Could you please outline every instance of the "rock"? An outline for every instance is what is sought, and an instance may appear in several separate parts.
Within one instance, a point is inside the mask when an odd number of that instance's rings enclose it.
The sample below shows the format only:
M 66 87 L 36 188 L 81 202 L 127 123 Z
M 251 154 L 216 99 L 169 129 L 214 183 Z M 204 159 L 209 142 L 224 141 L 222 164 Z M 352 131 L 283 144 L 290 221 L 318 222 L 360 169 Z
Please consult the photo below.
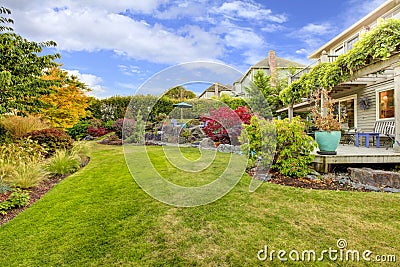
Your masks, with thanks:
M 349 179 L 343 178 L 342 178 L 337 181 L 341 184 L 350 184 L 350 183 Z
M 221 144 L 217 147 L 217 151 L 220 152 L 224 153 L 226 149 L 225 146 L 225 144 Z
M 400 193 L 400 189 L 392 188 L 383 188 L 384 193 L 385 192 L 392 193 Z
M 234 146 L 233 152 L 237 154 L 243 155 L 242 154 L 242 152 L 240 146 Z
M 192 143 L 191 146 L 196 148 L 197 147 L 201 146 L 200 145 L 200 142 L 198 141 L 196 141 Z
M 357 182 L 368 185 L 376 187 L 387 187 L 400 189 L 400 173 L 387 171 L 378 170 L 374 170 L 369 168 L 349 168 L 351 180 Z
M 357 183 L 353 182 L 352 181 L 351 186 L 356 189 L 359 189 L 363 188 L 364 185 L 360 183 Z
M 374 186 L 368 185 L 364 185 L 364 188 L 368 190 L 376 192 L 380 192 L 381 191 L 380 188 Z
M 84 141 L 90 141 L 95 139 L 95 137 L 88 135 L 86 137 L 85 135 Z
M 214 143 L 211 139 L 207 138 L 204 138 L 200 143 L 200 147 L 204 149 L 213 149 L 215 148 L 215 144 Z
M 320 180 L 316 175 L 310 174 L 305 177 L 310 180 L 316 181 Z
M 220 144 L 217 149 L 218 152 L 227 153 L 233 153 L 234 151 L 234 147 L 233 145 L 225 144 Z

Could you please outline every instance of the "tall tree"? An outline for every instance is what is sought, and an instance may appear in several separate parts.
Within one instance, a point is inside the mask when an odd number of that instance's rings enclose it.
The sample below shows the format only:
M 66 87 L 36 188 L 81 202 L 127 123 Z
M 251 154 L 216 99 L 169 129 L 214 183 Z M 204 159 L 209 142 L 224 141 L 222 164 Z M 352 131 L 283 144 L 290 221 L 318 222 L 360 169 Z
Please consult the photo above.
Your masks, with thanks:
M 183 86 L 177 86 L 168 90 L 164 95 L 172 99 L 184 100 L 185 99 L 191 99 L 196 98 L 196 94 L 193 92 L 184 88 Z
M 253 111 L 253 112 L 258 113 L 265 118 L 271 118 L 272 114 L 271 110 L 272 110 L 271 104 L 269 100 L 271 92 L 274 90 L 270 82 L 270 76 L 265 75 L 264 71 L 258 70 L 254 76 L 251 82 L 249 87 L 244 87 L 248 95 L 249 100 L 249 104 Z
M 45 47 L 53 47 L 57 44 L 52 41 L 43 42 L 39 43 L 30 41 L 15 33 L 10 25 L 14 22 L 9 18 L 10 10 L 4 7 L 0 7 L 0 74 L 0 114 L 11 112 L 23 114 L 40 110 L 45 105 L 41 100 L 41 96 L 46 95 L 52 92 L 52 87 L 57 81 L 43 79 L 43 75 L 48 73 L 49 70 L 57 66 L 55 59 L 59 58 L 60 54 L 40 55 Z
M 271 85 L 271 77 L 266 75 L 262 70 L 258 70 L 255 74 L 251 83 L 249 87 L 244 87 L 249 97 L 249 103 L 252 109 L 256 109 L 253 111 L 260 113 L 264 118 L 268 118 L 276 115 L 276 111 L 282 104 L 279 98 L 279 92 L 287 86 L 287 77 L 277 77 L 274 86 Z
M 57 68 L 52 68 L 48 74 L 43 77 L 46 81 L 56 81 L 60 82 L 57 86 L 53 86 L 53 92 L 48 95 L 42 96 L 41 101 L 46 104 L 47 108 L 41 108 L 41 116 L 50 121 L 54 127 L 61 128 L 69 128 L 76 124 L 80 119 L 86 117 L 86 110 L 89 106 L 89 97 L 85 96 L 85 92 L 90 91 L 84 83 L 80 82 L 76 76 L 69 76 L 67 72 Z

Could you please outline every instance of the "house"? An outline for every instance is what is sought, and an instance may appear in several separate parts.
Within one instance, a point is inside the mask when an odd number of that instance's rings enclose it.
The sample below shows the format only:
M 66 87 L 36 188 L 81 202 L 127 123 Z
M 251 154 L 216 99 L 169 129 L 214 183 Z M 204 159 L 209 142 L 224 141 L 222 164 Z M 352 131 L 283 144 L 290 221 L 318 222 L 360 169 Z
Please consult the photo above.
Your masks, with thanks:
M 262 70 L 266 75 L 271 76 L 271 81 L 273 84 L 277 77 L 282 78 L 288 77 L 291 71 L 300 70 L 304 68 L 305 66 L 296 62 L 285 59 L 284 58 L 276 57 L 275 51 L 270 50 L 267 56 L 263 59 L 248 69 L 245 74 L 233 83 L 233 91 L 236 96 L 241 96 L 246 95 L 245 88 L 249 86 L 254 76 L 258 70 Z
M 335 111 L 346 128 L 354 128 L 359 131 L 372 132 L 374 129 L 375 122 L 391 121 L 395 122 L 395 150 L 400 152 L 400 61 L 400 57 L 398 53 L 386 60 L 373 63 L 357 71 L 358 75 L 352 77 L 352 81 L 347 81 L 334 87 L 331 92 L 331 96 L 335 102 Z M 380 22 L 389 18 L 393 18 L 400 19 L 400 0 L 389 0 L 355 23 L 309 55 L 309 59 L 314 60 L 316 65 L 319 62 L 332 62 L 341 54 L 345 53 L 350 50 L 355 43 L 359 40 L 362 34 L 377 26 Z M 293 107 L 295 111 L 309 107 L 310 103 L 300 103 Z M 292 81 L 298 79 L 303 73 L 307 72 L 307 68 L 290 77 Z
M 214 83 L 210 86 L 202 93 L 200 94 L 198 98 L 203 99 L 209 99 L 214 97 L 219 98 L 222 94 L 233 95 L 232 88 L 232 86 L 230 85 L 223 85 L 217 82 L 218 83 Z

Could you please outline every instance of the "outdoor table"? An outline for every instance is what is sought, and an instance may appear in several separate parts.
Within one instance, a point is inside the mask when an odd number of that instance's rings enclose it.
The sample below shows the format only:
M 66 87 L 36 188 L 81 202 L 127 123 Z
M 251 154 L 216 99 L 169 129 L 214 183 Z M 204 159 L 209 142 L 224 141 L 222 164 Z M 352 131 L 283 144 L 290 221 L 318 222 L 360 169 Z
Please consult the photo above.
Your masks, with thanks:
M 365 143 L 365 145 L 368 149 L 369 145 L 369 137 L 371 136 L 376 138 L 376 147 L 379 148 L 380 144 L 380 140 L 379 133 L 371 132 L 357 132 L 356 134 L 356 138 L 355 143 L 356 147 L 359 147 L 359 137 L 363 137 L 364 136 L 366 140 Z

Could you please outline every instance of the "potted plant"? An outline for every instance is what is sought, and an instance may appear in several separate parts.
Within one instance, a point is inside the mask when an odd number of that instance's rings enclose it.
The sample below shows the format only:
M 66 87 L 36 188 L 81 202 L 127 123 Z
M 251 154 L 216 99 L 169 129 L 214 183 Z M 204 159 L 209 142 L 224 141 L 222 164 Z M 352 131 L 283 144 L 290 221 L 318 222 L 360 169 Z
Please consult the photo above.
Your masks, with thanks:
M 331 155 L 336 155 L 336 150 L 339 144 L 341 136 L 341 123 L 337 115 L 334 114 L 334 107 L 332 99 L 328 94 L 327 90 L 323 89 L 319 89 L 315 95 L 315 105 L 312 110 L 314 125 L 319 130 L 315 132 L 315 139 L 318 145 L 320 151 L 316 152 L 320 154 Z

